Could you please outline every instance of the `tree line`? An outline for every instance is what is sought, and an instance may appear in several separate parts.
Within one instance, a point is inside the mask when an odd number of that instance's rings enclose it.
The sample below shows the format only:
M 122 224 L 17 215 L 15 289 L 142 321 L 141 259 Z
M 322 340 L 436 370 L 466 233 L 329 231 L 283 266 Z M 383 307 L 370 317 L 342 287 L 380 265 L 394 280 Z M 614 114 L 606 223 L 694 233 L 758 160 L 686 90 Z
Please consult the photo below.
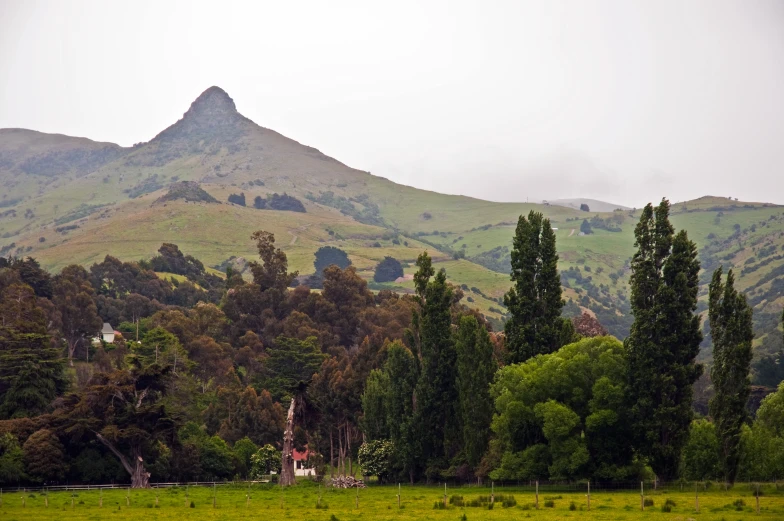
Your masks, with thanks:
M 110 256 L 88 268 L 69 266 L 52 276 L 33 259 L 0 259 L 0 484 L 125 481 L 139 488 L 156 481 L 242 479 L 280 471 L 283 480 L 293 469 L 292 450 L 307 451 L 310 465 L 319 475 L 355 472 L 355 464 L 383 480 L 433 481 L 454 480 L 586 479 L 621 481 L 654 475 L 662 479 L 767 479 L 784 470 L 784 385 L 764 400 L 753 422 L 748 410 L 752 311 L 735 287 L 732 271 L 715 270 L 709 292 L 708 318 L 715 356 L 709 372 L 714 392 L 707 417 L 695 419 L 692 388 L 704 369 L 695 361 L 703 335 L 697 310 L 699 263 L 693 243 L 669 222 L 669 202 L 644 208 L 635 232 L 637 252 L 631 263 L 633 330 L 623 343 L 610 336 L 592 316 L 565 320 L 555 237 L 549 220 L 534 211 L 518 220 L 511 253 L 512 285 L 504 300 L 511 314 L 502 333 L 495 331 L 480 313 L 463 304 L 463 291 L 435 269 L 427 252 L 417 258 L 413 293 L 372 292 L 341 251 L 322 250 L 315 261 L 321 292 L 298 284 L 272 234 L 260 231 L 252 235 L 260 260 L 250 263 L 248 279 L 230 270 L 221 278 L 168 243 L 150 260 L 123 262 Z M 105 321 L 115 324 L 122 334 L 112 343 L 91 341 Z

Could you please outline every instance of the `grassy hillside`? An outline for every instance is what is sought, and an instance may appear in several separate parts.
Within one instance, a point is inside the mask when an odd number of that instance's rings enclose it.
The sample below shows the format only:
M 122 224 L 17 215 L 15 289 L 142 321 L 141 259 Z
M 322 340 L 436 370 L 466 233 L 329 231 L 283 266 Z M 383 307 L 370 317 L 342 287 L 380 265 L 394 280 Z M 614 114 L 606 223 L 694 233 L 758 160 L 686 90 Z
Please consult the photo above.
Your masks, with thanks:
M 634 250 L 633 230 L 640 210 L 623 209 L 606 212 L 583 212 L 569 205 L 579 198 L 556 204 L 497 203 L 415 189 L 347 166 L 317 150 L 259 126 L 240 115 L 227 94 L 214 86 L 195 100 L 183 118 L 150 141 L 129 148 L 77 138 L 16 129 L 0 130 L 0 254 L 37 257 L 47 268 L 58 269 L 70 263 L 91 264 L 110 254 L 126 260 L 152 256 L 162 242 L 173 242 L 208 265 L 216 267 L 231 257 L 254 257 L 250 234 L 259 229 L 271 231 L 288 255 L 291 267 L 303 274 L 313 273 L 313 254 L 320 246 L 331 245 L 345 250 L 364 278 L 372 280 L 374 266 L 385 256 L 397 257 L 410 275 L 417 255 L 427 249 L 454 284 L 463 285 L 466 301 L 499 322 L 503 317 L 502 295 L 508 288 L 509 249 L 518 216 L 533 210 L 545 213 L 556 229 L 562 276 L 570 314 L 589 309 L 616 335 L 624 337 L 631 322 L 628 305 L 628 264 Z M 734 268 L 755 309 L 756 344 L 762 353 L 777 350 L 780 338 L 772 334 L 784 303 L 784 208 L 762 203 L 746 203 L 718 197 L 706 197 L 673 206 L 673 223 L 686 229 L 699 246 L 702 265 L 710 271 L 719 265 Z M 305 212 L 253 208 L 254 198 L 286 193 L 303 203 Z M 173 185 L 207 200 L 213 197 L 221 204 L 188 201 L 174 196 L 158 201 Z M 228 203 L 230 194 L 245 194 L 246 207 Z M 593 234 L 580 235 L 580 226 L 585 218 L 593 224 Z M 412 283 L 376 285 L 410 292 Z M 613 204 L 589 201 L 592 210 L 615 208 Z M 704 304 L 708 286 L 700 294 Z

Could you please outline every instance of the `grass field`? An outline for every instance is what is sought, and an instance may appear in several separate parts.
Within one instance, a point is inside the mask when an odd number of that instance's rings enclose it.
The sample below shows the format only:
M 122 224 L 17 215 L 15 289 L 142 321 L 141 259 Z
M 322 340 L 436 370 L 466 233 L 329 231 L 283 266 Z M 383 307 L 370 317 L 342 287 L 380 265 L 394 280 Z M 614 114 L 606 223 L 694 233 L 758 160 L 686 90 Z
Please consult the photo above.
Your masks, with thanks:
M 403 486 L 401 490 L 401 507 L 398 509 L 397 486 L 379 486 L 357 491 L 319 488 L 315 483 L 308 482 L 287 489 L 259 484 L 250 486 L 226 485 L 215 487 L 215 506 L 211 487 L 185 487 L 145 490 L 124 490 L 53 492 L 48 494 L 48 507 L 43 493 L 5 492 L 2 496 L 0 519 L 11 521 L 42 520 L 180 520 L 267 520 L 278 519 L 339 521 L 350 520 L 512 520 L 527 518 L 551 521 L 564 519 L 587 520 L 681 520 L 730 521 L 751 519 L 784 520 L 784 496 L 772 486 L 765 487 L 760 498 L 760 514 L 756 513 L 756 499 L 749 485 L 739 485 L 728 491 L 715 490 L 699 491 L 699 513 L 695 508 L 695 492 L 652 490 L 644 496 L 654 502 L 641 511 L 639 491 L 592 492 L 590 512 L 585 490 L 559 491 L 540 491 L 538 510 L 532 488 L 495 488 L 495 508 L 488 510 L 486 501 L 480 506 L 458 506 L 455 498 L 461 497 L 464 504 L 490 495 L 490 488 L 467 487 L 447 489 L 447 509 L 433 507 L 439 502 L 443 506 L 444 489 L 440 487 Z M 669 499 L 669 512 L 662 509 Z

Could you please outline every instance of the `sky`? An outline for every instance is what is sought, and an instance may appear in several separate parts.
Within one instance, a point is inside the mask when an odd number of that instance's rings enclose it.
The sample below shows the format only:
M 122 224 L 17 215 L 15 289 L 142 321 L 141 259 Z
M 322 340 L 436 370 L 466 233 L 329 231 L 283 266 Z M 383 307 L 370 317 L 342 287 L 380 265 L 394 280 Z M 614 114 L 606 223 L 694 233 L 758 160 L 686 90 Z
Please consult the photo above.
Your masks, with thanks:
M 635 207 L 666 196 L 675 202 L 711 194 L 784 204 L 784 2 L 779 0 L 533 1 L 278 1 L 269 2 L 0 0 L 0 128 L 19 127 L 129 145 L 148 140 L 181 117 L 198 94 L 215 84 L 232 96 L 239 111 L 250 119 L 360 169 L 419 188 L 504 202 L 564 198 L 592 198 Z

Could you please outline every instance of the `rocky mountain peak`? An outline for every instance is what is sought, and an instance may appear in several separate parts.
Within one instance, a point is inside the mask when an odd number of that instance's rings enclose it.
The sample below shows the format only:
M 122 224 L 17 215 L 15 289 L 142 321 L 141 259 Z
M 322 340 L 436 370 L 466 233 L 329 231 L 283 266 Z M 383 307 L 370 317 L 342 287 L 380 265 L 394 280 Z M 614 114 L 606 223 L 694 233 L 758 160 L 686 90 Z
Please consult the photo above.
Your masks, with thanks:
M 179 121 L 159 134 L 153 141 L 208 140 L 218 139 L 222 141 L 228 139 L 234 139 L 238 137 L 238 133 L 242 133 L 242 124 L 250 121 L 237 112 L 236 106 L 232 98 L 221 87 L 211 86 L 195 99 L 188 110 Z

